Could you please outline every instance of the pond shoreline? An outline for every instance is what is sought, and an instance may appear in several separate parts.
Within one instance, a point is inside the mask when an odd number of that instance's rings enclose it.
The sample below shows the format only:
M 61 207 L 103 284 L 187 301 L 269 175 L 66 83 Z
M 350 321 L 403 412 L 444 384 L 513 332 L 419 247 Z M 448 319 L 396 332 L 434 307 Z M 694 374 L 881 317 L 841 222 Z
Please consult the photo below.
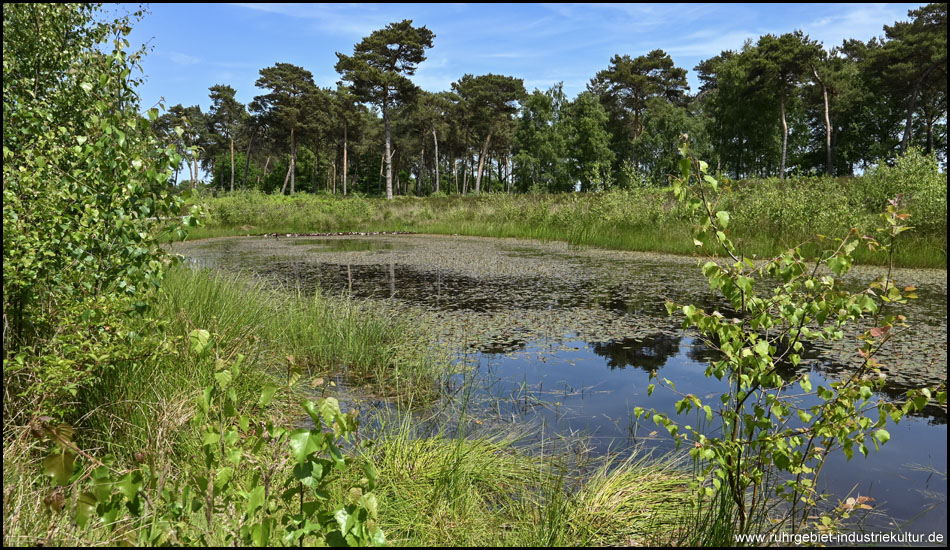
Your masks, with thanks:
M 524 373 L 500 378 L 501 397 L 516 391 L 522 375 L 528 387 L 543 382 L 543 395 L 553 391 L 552 372 L 582 389 L 583 381 L 570 382 L 572 375 L 599 369 L 593 365 L 582 371 L 572 365 L 609 358 L 611 371 L 634 384 L 624 393 L 633 398 L 644 385 L 636 368 L 624 370 L 629 361 L 656 360 L 659 368 L 671 360 L 693 362 L 678 345 L 661 343 L 664 338 L 679 339 L 676 321 L 648 321 L 664 300 L 631 300 L 631 292 L 658 293 L 654 279 L 667 280 L 666 292 L 692 278 L 697 258 L 640 252 L 622 252 L 527 240 L 427 235 L 399 236 L 363 237 L 380 245 L 345 249 L 321 243 L 320 238 L 278 239 L 223 239 L 195 241 L 180 245 L 200 254 L 220 246 L 227 247 L 221 255 L 255 272 L 253 257 L 261 251 L 270 267 L 264 276 L 306 290 L 316 284 L 326 291 L 393 304 L 429 332 L 435 341 L 456 342 L 449 347 L 473 360 L 470 369 Z M 919 287 L 945 297 L 936 304 L 937 311 L 920 310 L 938 323 L 917 328 L 943 335 L 943 347 L 946 341 L 946 278 L 944 270 L 897 270 L 897 278 L 909 277 Z M 584 273 L 610 271 L 631 258 L 643 268 L 623 271 L 624 278 L 597 283 L 598 277 Z M 575 400 L 560 408 L 576 417 L 591 401 L 577 401 L 584 392 L 568 391 L 560 400 Z M 594 326 L 574 344 L 566 339 L 574 323 Z M 693 282 L 684 303 L 702 303 L 707 292 Z M 550 353 L 531 353 L 532 342 L 550 340 Z M 491 304 L 494 299 L 516 307 L 521 313 L 513 315 Z M 879 268 L 856 268 L 856 277 L 863 280 Z M 946 409 L 941 410 L 936 421 L 945 438 Z M 935 364 L 937 377 L 946 376 L 945 351 L 942 363 Z M 902 348 L 895 357 L 906 357 L 915 353 Z M 922 436 L 928 428 L 918 426 L 912 430 Z M 900 448 L 892 443 L 881 452 Z M 685 280 L 674 273 L 689 273 Z M 546 326 L 540 333 L 531 326 Z

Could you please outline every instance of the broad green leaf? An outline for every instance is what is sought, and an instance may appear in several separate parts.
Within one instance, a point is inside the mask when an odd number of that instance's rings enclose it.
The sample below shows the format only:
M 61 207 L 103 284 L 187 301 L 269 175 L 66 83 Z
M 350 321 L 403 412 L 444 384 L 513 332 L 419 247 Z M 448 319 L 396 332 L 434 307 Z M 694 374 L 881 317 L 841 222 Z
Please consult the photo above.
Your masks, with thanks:
M 690 170 L 690 158 L 681 158 L 679 162 L 679 166 L 681 175 L 685 178 L 689 176 Z
M 221 438 L 221 434 L 215 431 L 209 431 L 205 433 L 203 441 L 203 446 L 214 446 L 218 444 Z
M 256 510 L 264 505 L 265 489 L 264 485 L 259 485 L 250 491 L 248 498 L 248 502 L 246 508 L 246 513 L 248 517 L 252 516 Z
M 230 384 L 232 380 L 232 373 L 228 370 L 221 370 L 214 374 L 215 379 L 218 385 L 222 390 L 227 389 Z
M 56 451 L 45 458 L 43 463 L 44 467 L 44 472 L 55 480 L 58 485 L 66 485 L 73 474 L 74 464 L 76 454 L 67 449 L 57 449 Z
M 723 229 L 727 228 L 730 220 L 730 216 L 728 211 L 719 211 L 715 213 L 719 223 L 720 227 Z
M 369 491 L 372 491 L 375 487 L 376 480 L 377 476 L 376 470 L 371 462 L 367 461 L 364 465 L 364 472 L 366 476 L 368 483 L 367 483 Z
M 262 406 L 266 406 L 269 405 L 278 388 L 274 385 L 269 383 L 265 385 L 261 393 L 260 399 L 259 401 Z
M 370 533 L 370 541 L 373 546 L 378 547 L 383 547 L 387 546 L 386 538 L 382 530 L 378 527 Z
M 320 400 L 319 408 L 324 424 L 328 427 L 332 426 L 335 420 L 342 415 L 338 400 L 332 397 L 328 397 Z
M 116 482 L 115 487 L 127 500 L 133 500 L 137 495 L 142 486 L 142 475 L 136 472 L 132 472 L 126 474 Z
M 355 519 L 353 515 L 348 512 L 347 507 L 335 511 L 334 517 L 341 533 L 346 535 L 352 527 Z
M 317 407 L 316 404 L 308 400 L 301 405 L 308 414 L 313 422 L 315 427 L 320 428 L 321 425 L 320 412 Z
M 216 471 L 214 479 L 214 487 L 219 490 L 223 489 L 230 481 L 232 477 L 234 472 L 233 468 L 229 467 L 222 467 Z
M 289 435 L 289 442 L 292 453 L 299 464 L 303 464 L 309 455 L 319 450 L 322 443 L 322 433 L 305 429 L 297 429 Z
M 97 498 L 92 492 L 84 492 L 78 497 L 74 515 L 74 520 L 78 526 L 82 528 L 86 527 L 90 518 L 95 511 L 97 503 Z
M 210 334 L 207 330 L 201 329 L 195 329 L 188 334 L 191 342 L 192 350 L 196 355 L 202 355 L 206 349 L 210 339 Z

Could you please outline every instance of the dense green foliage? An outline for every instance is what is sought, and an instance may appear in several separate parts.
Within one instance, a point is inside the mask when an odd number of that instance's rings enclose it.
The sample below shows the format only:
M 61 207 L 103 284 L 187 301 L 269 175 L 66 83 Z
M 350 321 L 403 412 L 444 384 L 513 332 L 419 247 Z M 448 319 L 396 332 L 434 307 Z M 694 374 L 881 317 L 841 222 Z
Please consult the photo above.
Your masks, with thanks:
M 670 189 L 630 189 L 599 194 L 537 195 L 492 194 L 478 199 L 458 197 L 405 198 L 390 203 L 369 198 L 354 197 L 345 200 L 328 195 L 280 197 L 251 193 L 206 200 L 205 206 L 210 215 L 207 226 L 195 231 L 194 236 L 388 230 L 546 239 L 618 249 L 660 251 L 688 254 L 695 252 L 686 228 L 687 210 L 675 200 Z M 946 266 L 946 175 L 941 173 L 934 158 L 912 152 L 892 166 L 882 166 L 859 178 L 794 178 L 781 182 L 776 179 L 733 182 L 728 193 L 722 195 L 720 204 L 731 212 L 734 238 L 745 254 L 769 257 L 788 247 L 808 242 L 816 233 L 832 236 L 843 235 L 854 227 L 865 234 L 875 226 L 888 197 L 902 191 L 917 230 L 906 236 L 895 257 L 899 266 L 940 267 Z M 884 255 L 856 250 L 857 261 L 882 264 L 888 261 Z
M 165 255 L 159 247 L 161 229 L 176 229 L 183 200 L 166 185 L 178 156 L 174 149 L 163 147 L 150 131 L 148 120 L 140 116 L 131 72 L 136 69 L 142 52 L 131 52 L 124 37 L 129 31 L 129 18 L 97 23 L 90 7 L 4 4 L 3 275 L 5 419 L 11 405 L 21 414 L 64 414 L 71 409 L 67 403 L 85 386 L 94 384 L 103 371 L 136 359 L 139 334 L 129 329 L 129 314 L 145 311 L 149 295 L 161 280 Z M 172 214 L 175 223 L 163 223 Z M 156 109 L 148 113 L 155 120 Z
M 214 354 L 214 383 L 203 388 L 191 421 L 201 440 L 203 464 L 187 464 L 179 476 L 168 477 L 168 465 L 141 451 L 135 454 L 138 465 L 127 470 L 113 468 L 111 456 L 104 463 L 80 450 L 72 440 L 73 427 L 40 425 L 33 431 L 54 446 L 43 462 L 45 472 L 59 487 L 47 499 L 48 508 L 57 513 L 67 509 L 80 530 L 91 526 L 94 518 L 100 522 L 106 533 L 123 545 L 163 545 L 210 546 L 221 543 L 261 546 L 286 545 L 385 546 L 385 536 L 379 527 L 375 486 L 375 471 L 367 465 L 365 478 L 348 490 L 344 501 L 336 505 L 331 491 L 348 469 L 353 468 L 353 459 L 343 455 L 341 448 L 357 430 L 356 410 L 344 415 L 334 397 L 322 399 L 318 405 L 308 400 L 302 405 L 316 427 L 290 430 L 241 414 L 242 401 L 230 385 L 240 374 L 244 356 L 239 354 L 230 364 L 216 354 L 210 332 L 198 328 L 190 333 L 191 350 L 196 359 Z M 278 388 L 270 383 L 262 389 L 258 402 L 263 408 L 269 405 Z M 285 474 L 287 446 L 295 462 L 291 478 Z M 90 472 L 75 466 L 78 453 L 91 461 Z M 75 498 L 61 489 L 68 486 L 83 492 Z
M 193 217 L 180 218 L 184 199 L 167 184 L 180 157 L 174 145 L 162 145 L 138 110 L 135 80 L 130 77 L 142 54 L 127 51 L 130 17 L 100 22 L 96 6 L 4 4 L 4 543 L 60 542 L 79 535 L 81 544 L 94 540 L 159 544 L 272 543 L 271 532 L 279 522 L 286 536 L 277 540 L 293 544 L 307 537 L 347 544 L 383 543 L 382 532 L 374 525 L 376 504 L 369 492 L 333 508 L 327 500 L 332 470 L 344 469 L 351 459 L 343 457 L 335 440 L 356 430 L 352 415 L 343 415 L 331 397 L 321 402 L 314 429 L 288 430 L 256 419 L 247 392 L 262 393 L 259 405 L 267 405 L 276 391 L 267 355 L 260 355 L 255 325 L 224 337 L 203 328 L 219 329 L 222 318 L 199 319 L 197 292 L 209 285 L 189 284 L 188 315 L 172 303 L 176 285 L 164 277 L 171 258 L 159 243 L 184 236 L 181 225 L 193 225 Z M 305 338 L 297 347 L 309 367 L 353 360 L 355 372 L 394 365 L 390 332 L 361 330 L 374 324 L 317 299 L 296 309 L 297 332 L 280 325 L 283 342 L 315 329 L 326 339 Z M 267 480 L 281 464 L 267 461 L 268 452 L 287 453 L 288 444 L 300 468 L 283 499 L 300 503 L 299 517 L 287 506 L 278 513 L 268 503 Z M 258 352 L 259 362 L 243 375 L 241 349 Z M 97 457 L 84 450 L 98 444 L 114 453 Z M 65 535 L 56 533 L 63 518 L 73 523 Z M 336 337 L 354 334 L 343 347 L 336 343 Z M 398 364 L 409 364 L 405 351 L 398 350 Z M 36 462 L 41 462 L 47 481 L 37 475 Z M 324 436 L 320 420 L 337 435 Z M 241 518 L 233 515 L 237 501 L 242 502 Z M 355 485 L 370 492 L 372 481 Z M 233 281 L 216 287 L 237 290 Z M 159 113 L 153 109 L 147 115 L 155 123 Z
M 390 109 L 400 104 L 405 104 L 412 101 L 416 88 L 407 77 L 413 75 L 418 64 L 425 60 L 424 49 L 431 48 L 434 34 L 425 27 L 415 28 L 409 19 L 376 31 L 355 46 L 353 56 L 337 53 L 338 61 L 336 69 L 342 76 L 342 80 L 351 84 L 354 94 L 361 100 L 379 107 L 385 129 L 384 161 L 386 168 L 386 197 L 393 198 L 392 140 L 390 126 Z
M 79 394 L 83 417 L 71 429 L 43 417 L 24 427 L 8 422 L 4 448 L 5 532 L 9 542 L 28 543 L 77 535 L 83 541 L 197 544 L 280 544 L 304 535 L 309 538 L 333 535 L 337 529 L 316 511 L 351 506 L 346 493 L 364 477 L 363 462 L 340 456 L 335 438 L 282 428 L 295 422 L 293 401 L 316 389 L 333 391 L 328 375 L 338 372 L 339 364 L 348 364 L 352 380 L 399 390 L 425 397 L 434 384 L 433 369 L 425 370 L 419 346 L 409 346 L 415 332 L 401 320 L 380 314 L 349 300 L 286 294 L 243 279 L 178 268 L 169 271 L 151 306 L 155 319 L 135 319 L 135 330 L 156 334 L 155 348 L 143 349 L 140 361 L 105 372 L 101 383 Z M 267 520 L 298 512 L 301 496 L 312 514 L 302 519 L 321 526 L 307 535 L 305 522 L 288 532 L 288 524 Z M 294 477 L 292 462 L 335 461 L 324 477 L 307 482 L 314 472 Z M 325 427 L 339 426 L 338 436 L 353 430 L 352 416 L 338 415 L 328 398 L 332 415 Z M 40 456 L 51 484 L 36 477 L 36 456 L 48 448 L 52 451 Z M 298 458 L 293 442 L 301 438 L 315 445 Z M 283 502 L 285 490 L 291 490 L 293 503 Z M 392 381 L 414 379 L 412 388 Z M 316 492 L 300 495 L 301 484 Z M 351 484 L 340 490 L 341 477 Z M 371 503 L 360 506 L 369 514 Z M 46 442 L 32 441 L 31 433 Z M 406 371 L 393 371 L 400 364 Z

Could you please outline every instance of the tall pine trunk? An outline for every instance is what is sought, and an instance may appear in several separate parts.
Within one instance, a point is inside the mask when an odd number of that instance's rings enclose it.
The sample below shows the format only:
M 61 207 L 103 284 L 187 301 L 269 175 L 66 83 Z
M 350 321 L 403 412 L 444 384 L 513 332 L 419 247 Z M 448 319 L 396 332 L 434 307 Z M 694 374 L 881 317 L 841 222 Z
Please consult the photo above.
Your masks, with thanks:
M 319 190 L 318 187 L 318 180 L 319 154 L 319 139 L 314 144 L 314 160 L 313 179 L 312 177 L 313 185 L 313 190 L 314 194 L 317 194 Z
M 462 195 L 467 195 L 468 193 L 470 168 L 471 160 L 469 152 L 466 149 L 466 158 L 463 160 L 463 164 L 462 168 L 463 172 L 463 176 Z
M 281 195 L 286 194 L 287 186 L 290 179 L 291 174 L 293 165 L 292 160 L 288 166 L 288 170 L 285 176 L 281 190 Z
M 785 180 L 785 171 L 787 156 L 788 127 L 786 118 L 785 99 L 784 92 L 780 95 L 781 109 L 781 118 L 783 134 L 781 155 L 780 178 L 781 182 Z
M 294 132 L 294 128 L 291 128 L 291 156 L 290 189 L 290 194 L 293 195 L 295 191 L 295 179 L 296 157 L 297 148 L 296 145 Z
M 456 195 L 460 194 L 459 193 L 458 176 L 458 163 L 459 159 L 453 157 L 452 161 L 452 165 L 454 182 L 454 190 Z
M 250 137 L 246 151 L 245 165 L 242 185 L 242 189 L 246 189 L 247 177 L 249 168 L 250 156 L 253 140 L 258 130 L 256 126 Z
M 346 196 L 347 194 L 347 180 L 348 168 L 347 159 L 348 137 L 348 125 L 344 119 L 344 130 L 343 153 L 343 195 Z
M 394 150 L 393 153 L 394 160 L 392 164 L 391 169 L 395 174 L 393 185 L 393 189 L 395 194 L 400 194 L 401 192 L 400 170 L 401 154 L 401 150 Z
M 916 99 L 919 92 L 919 83 L 915 83 L 915 85 L 910 96 L 907 101 L 906 108 L 906 118 L 905 127 L 900 146 L 900 155 L 905 156 L 912 134 L 912 123 L 914 111 L 916 110 Z
M 933 131 L 934 121 L 931 115 L 929 113 L 926 115 L 927 137 L 927 144 L 925 153 L 929 155 L 933 153 L 934 147 L 934 133 Z
M 493 134 L 489 133 L 484 143 L 480 154 L 475 185 L 475 192 L 477 196 L 481 191 L 481 181 L 484 164 L 485 159 L 492 135 Z
M 388 103 L 384 100 L 382 106 L 382 110 L 385 132 L 385 149 L 384 153 L 385 163 L 386 199 L 393 200 L 393 175 L 392 164 L 391 141 L 391 134 L 390 121 L 388 115 Z M 383 92 L 388 95 L 388 88 Z
M 234 189 L 235 162 L 234 159 L 234 141 L 233 136 L 230 141 L 231 170 L 230 187 L 230 192 L 233 193 Z
M 438 193 L 440 190 L 439 157 L 438 144 L 437 134 L 435 128 L 433 128 L 432 132 L 434 144 L 435 166 L 435 185 L 434 192 Z
M 826 175 L 833 176 L 832 133 L 830 119 L 830 111 L 828 90 L 825 84 L 818 74 L 817 69 L 813 67 L 813 72 L 816 80 L 822 88 L 824 105 L 824 113 L 826 136 Z
M 424 143 L 420 150 L 420 160 L 419 167 L 415 184 L 414 189 L 414 195 L 419 196 L 422 185 L 422 181 L 423 175 L 425 168 L 425 150 Z

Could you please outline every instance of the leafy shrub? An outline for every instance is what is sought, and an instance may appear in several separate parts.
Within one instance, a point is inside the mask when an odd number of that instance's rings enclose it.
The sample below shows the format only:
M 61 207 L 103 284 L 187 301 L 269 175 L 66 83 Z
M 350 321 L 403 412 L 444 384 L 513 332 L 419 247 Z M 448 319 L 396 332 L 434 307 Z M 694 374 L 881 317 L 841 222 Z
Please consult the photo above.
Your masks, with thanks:
M 158 243 L 163 229 L 181 236 L 178 217 L 183 202 L 167 185 L 178 156 L 173 148 L 166 148 L 153 137 L 147 119 L 138 115 L 137 81 L 129 75 L 138 68 L 143 51 L 131 52 L 125 37 L 130 31 L 130 16 L 107 22 L 97 20 L 94 5 L 5 4 L 3 8 L 3 181 L 3 243 L 4 379 L 6 415 L 9 406 L 32 400 L 29 410 L 61 415 L 72 409 L 67 403 L 81 387 L 94 383 L 100 370 L 134 356 L 137 336 L 127 329 L 128 314 L 147 310 L 148 295 L 161 279 L 166 257 Z M 147 113 L 153 119 L 159 114 L 154 108 Z
M 883 304 L 901 304 L 915 297 L 912 287 L 901 288 L 888 275 L 874 281 L 863 292 L 846 291 L 840 278 L 848 272 L 862 237 L 853 228 L 840 239 L 819 239 L 819 253 L 809 258 L 796 246 L 767 261 L 757 263 L 742 255 L 729 236 L 733 215 L 720 207 L 719 196 L 724 192 L 716 179 L 707 173 L 707 163 L 693 159 L 683 144 L 682 179 L 675 182 L 675 194 L 695 215 L 694 241 L 697 246 L 718 249 L 722 257 L 709 259 L 701 268 L 712 289 L 719 290 L 730 306 L 725 312 L 704 310 L 695 306 L 668 303 L 668 312 L 682 311 L 684 328 L 695 328 L 720 357 L 710 363 L 704 374 L 729 382 L 729 391 L 710 401 L 688 393 L 675 405 L 678 413 L 693 411 L 705 418 L 706 429 L 680 423 L 661 413 L 650 415 L 656 423 L 665 427 L 678 445 L 686 443 L 701 472 L 696 481 L 701 498 L 720 502 L 727 522 L 736 534 L 782 529 L 794 532 L 805 529 L 820 498 L 817 481 L 828 454 L 839 448 L 849 460 L 857 450 L 864 455 L 891 439 L 885 425 L 923 407 L 934 395 L 940 403 L 946 403 L 946 392 L 925 388 L 909 391 L 901 404 L 874 395 L 885 383 L 875 355 L 905 321 L 904 316 L 882 309 Z M 814 388 L 808 373 L 798 369 L 805 341 L 842 339 L 844 326 L 864 322 L 870 327 L 862 333 L 861 359 L 841 379 Z M 883 249 L 892 260 L 897 236 L 910 228 L 898 200 L 890 200 L 879 238 L 863 237 L 869 246 Z M 835 518 L 822 513 L 817 529 L 832 528 Z M 784 497 L 789 507 L 776 509 L 772 500 Z M 778 284 L 770 291 L 758 290 L 767 279 Z M 638 418 L 648 414 L 647 410 L 636 408 Z M 801 390 L 809 399 L 795 396 Z M 780 517 L 768 517 L 778 509 Z M 674 392 L 673 383 L 664 381 Z
M 288 429 L 259 419 L 253 409 L 268 406 L 279 388 L 272 384 L 264 385 L 257 403 L 243 403 L 233 386 L 241 375 L 242 355 L 229 362 L 223 358 L 217 343 L 220 337 L 200 328 L 190 332 L 192 362 L 214 362 L 214 383 L 203 388 L 193 406 L 192 424 L 201 438 L 202 461 L 185 464 L 181 471 L 169 472 L 169 463 L 161 463 L 145 452 L 136 453 L 137 466 L 120 469 L 109 456 L 101 460 L 80 449 L 73 441 L 73 427 L 36 421 L 31 432 L 52 445 L 42 465 L 53 486 L 44 502 L 56 514 L 68 510 L 78 528 L 101 527 L 125 545 L 215 545 L 222 543 L 261 546 L 281 545 L 382 546 L 387 541 L 378 524 L 374 469 L 367 464 L 356 482 L 347 482 L 357 464 L 341 450 L 357 430 L 356 411 L 344 414 L 335 398 L 322 399 L 318 404 L 308 401 L 302 405 L 315 427 Z M 287 381 L 291 387 L 299 373 Z
M 947 228 L 947 174 L 940 172 L 939 164 L 935 156 L 922 154 L 918 149 L 912 148 L 903 157 L 897 157 L 892 165 L 882 163 L 870 171 L 862 180 L 862 198 L 866 208 L 879 210 L 883 209 L 889 200 L 898 195 L 903 195 L 915 226 L 921 231 L 945 233 Z

